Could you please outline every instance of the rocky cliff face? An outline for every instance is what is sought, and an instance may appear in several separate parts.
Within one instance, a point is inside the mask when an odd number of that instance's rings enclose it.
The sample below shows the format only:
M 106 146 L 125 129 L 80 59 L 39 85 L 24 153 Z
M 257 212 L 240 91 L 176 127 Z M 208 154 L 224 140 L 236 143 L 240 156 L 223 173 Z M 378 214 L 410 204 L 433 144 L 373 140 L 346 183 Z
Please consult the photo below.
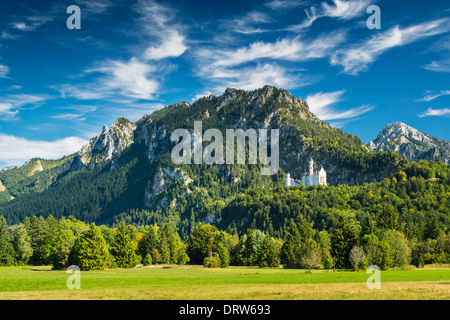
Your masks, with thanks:
M 370 149 L 376 151 L 387 151 L 391 150 L 399 153 L 409 160 L 417 161 L 422 160 L 441 161 L 449 165 L 450 151 L 450 142 L 443 140 L 437 138 L 424 133 L 401 122 L 395 122 L 385 126 L 375 139 L 367 144 Z
M 110 161 L 133 143 L 136 126 L 134 123 L 124 118 L 119 118 L 109 129 L 105 124 L 102 131 L 102 132 L 95 137 L 91 139 L 89 143 L 83 146 L 80 151 L 76 155 L 72 167 L 72 171 L 80 170 L 81 168 L 101 162 Z
M 71 192 L 78 193 L 80 189 L 103 193 L 104 197 L 94 206 L 89 206 L 83 214 L 94 216 L 101 221 L 128 209 L 141 208 L 163 212 L 176 210 L 185 197 L 196 194 L 196 203 L 202 203 L 201 197 L 211 197 L 207 192 L 212 187 L 222 189 L 227 188 L 228 199 L 235 194 L 260 185 L 251 183 L 255 180 L 264 182 L 259 175 L 261 165 L 200 165 L 182 166 L 172 163 L 170 156 L 174 144 L 170 139 L 172 132 L 177 129 L 188 129 L 193 136 L 194 121 L 203 121 L 203 131 L 213 128 L 221 130 L 230 129 L 279 129 L 280 174 L 290 172 L 292 178 L 300 179 L 307 170 L 310 158 L 314 159 L 318 169 L 323 167 L 327 173 L 327 181 L 330 185 L 345 184 L 352 185 L 361 183 L 378 181 L 397 171 L 403 159 L 395 152 L 371 152 L 358 137 L 333 128 L 316 117 L 302 98 L 292 96 L 288 91 L 269 86 L 252 91 L 228 89 L 220 96 L 210 95 L 193 103 L 183 102 L 171 105 L 147 115 L 134 123 L 120 117 L 109 129 L 106 125 L 102 131 L 76 153 L 68 156 L 53 164 L 52 168 L 40 190 L 49 188 L 48 192 L 56 193 L 60 189 L 50 187 L 63 179 L 61 190 L 72 190 L 71 179 L 84 178 L 77 180 L 78 186 Z M 50 169 L 48 162 L 42 161 L 42 166 L 37 165 L 35 177 L 44 177 Z M 9 191 L 6 175 L 22 169 L 16 168 L 0 174 L 0 179 Z M 216 202 L 221 202 L 222 190 L 218 190 Z M 104 183 L 114 181 L 108 188 L 103 188 Z M 78 203 L 77 208 L 85 206 L 78 197 Z M 277 180 L 284 185 L 284 176 Z M 270 147 L 271 134 L 269 130 L 268 135 Z M 46 205 L 38 202 L 37 207 Z M 84 180 L 85 175 L 92 181 Z M 34 192 L 32 187 L 26 192 Z M 204 142 L 203 148 L 210 143 Z M 92 198 L 85 194 L 86 199 Z

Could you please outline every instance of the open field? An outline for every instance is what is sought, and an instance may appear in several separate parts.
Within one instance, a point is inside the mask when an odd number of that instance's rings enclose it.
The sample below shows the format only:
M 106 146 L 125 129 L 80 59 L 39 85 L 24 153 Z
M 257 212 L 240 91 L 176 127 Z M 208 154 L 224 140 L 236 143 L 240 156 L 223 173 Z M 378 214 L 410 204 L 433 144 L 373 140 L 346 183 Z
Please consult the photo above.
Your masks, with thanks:
M 81 290 L 68 290 L 66 284 L 69 275 L 64 271 L 51 271 L 45 268 L 35 269 L 28 267 L 1 267 L 0 272 L 0 299 L 181 299 L 227 299 L 231 300 L 246 299 L 418 299 L 450 299 L 450 268 L 428 268 L 424 269 L 381 271 L 381 290 L 369 290 L 366 285 L 369 274 L 362 272 L 341 271 L 337 272 L 316 271 L 311 274 L 304 270 L 284 269 L 268 269 L 232 267 L 227 269 L 208 269 L 199 267 L 169 268 L 138 268 L 129 270 L 119 269 L 100 271 L 81 272 Z

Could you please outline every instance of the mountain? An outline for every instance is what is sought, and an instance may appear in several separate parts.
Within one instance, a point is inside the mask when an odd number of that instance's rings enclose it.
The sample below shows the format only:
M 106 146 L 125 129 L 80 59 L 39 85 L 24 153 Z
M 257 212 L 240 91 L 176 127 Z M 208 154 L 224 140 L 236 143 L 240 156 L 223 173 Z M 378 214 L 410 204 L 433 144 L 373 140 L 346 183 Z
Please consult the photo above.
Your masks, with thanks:
M 375 139 L 366 145 L 372 150 L 379 151 L 387 151 L 391 150 L 397 152 L 409 160 L 416 161 L 423 160 L 440 161 L 446 164 L 450 164 L 450 141 L 442 140 L 422 132 L 403 123 L 399 122 L 395 122 L 385 126 Z
M 0 195 L 0 214 L 6 217 L 9 223 L 17 223 L 30 214 L 59 217 L 72 215 L 87 222 L 106 223 L 110 224 L 123 218 L 129 223 L 150 223 L 170 221 L 178 228 L 187 228 L 195 221 L 215 222 L 221 210 L 239 194 L 255 188 L 271 188 L 284 186 L 285 175 L 288 171 L 293 178 L 299 179 L 307 171 L 310 158 L 314 159 L 318 168 L 323 167 L 327 172 L 327 180 L 330 185 L 354 185 L 379 181 L 392 175 L 405 165 L 406 160 L 393 151 L 373 152 L 356 136 L 332 127 L 315 116 L 303 99 L 292 96 L 288 91 L 270 86 L 252 91 L 237 90 L 229 88 L 220 96 L 211 95 L 198 100 L 194 103 L 182 102 L 171 105 L 143 117 L 135 123 L 120 117 L 109 129 L 106 125 L 101 132 L 77 152 L 54 162 L 36 158 L 21 167 L 0 172 L 0 177 L 4 190 Z M 171 140 L 171 133 L 177 129 L 188 129 L 193 136 L 194 121 L 202 120 L 203 132 L 214 127 L 224 133 L 226 129 L 279 129 L 280 170 L 274 176 L 264 176 L 260 174 L 261 164 L 175 165 L 171 159 L 171 152 L 175 144 Z

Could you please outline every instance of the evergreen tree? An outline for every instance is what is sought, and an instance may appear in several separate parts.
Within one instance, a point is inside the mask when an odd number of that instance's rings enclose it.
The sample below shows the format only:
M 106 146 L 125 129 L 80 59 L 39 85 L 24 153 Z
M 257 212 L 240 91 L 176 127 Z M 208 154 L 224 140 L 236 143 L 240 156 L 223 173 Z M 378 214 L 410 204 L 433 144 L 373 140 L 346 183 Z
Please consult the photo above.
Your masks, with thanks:
M 258 266 L 258 259 L 262 244 L 265 237 L 264 233 L 259 230 L 250 229 L 247 231 L 247 235 L 245 245 L 245 249 L 243 255 L 243 259 L 244 265 L 249 266 Z
M 399 229 L 398 219 L 399 217 L 398 213 L 397 213 L 392 205 L 388 204 L 383 204 L 381 211 L 379 214 L 379 223 L 381 228 L 388 229 L 392 229 L 396 230 Z
M 34 215 L 24 220 L 24 225 L 30 238 L 31 242 L 31 246 L 33 250 L 33 254 L 29 262 L 33 265 L 41 265 L 46 264 L 44 242 L 46 237 L 48 233 L 48 225 L 46 220 L 41 216 L 39 218 Z
M 258 259 L 258 266 L 261 267 L 267 267 L 274 268 L 279 267 L 279 258 L 280 260 L 278 246 L 274 239 L 270 236 L 266 235 L 261 246 Z
M 158 234 L 157 232 L 158 228 L 155 226 L 152 226 L 148 227 L 141 241 L 139 242 L 137 251 L 142 257 L 146 257 L 149 253 L 152 257 L 153 255 L 155 250 L 158 248 L 159 244 Z
M 359 236 L 363 237 L 365 235 L 369 235 L 374 233 L 375 231 L 375 224 L 371 217 L 370 213 L 367 213 L 364 217 L 361 224 L 361 235 Z
M 133 268 L 137 265 L 138 261 L 135 251 L 135 245 L 130 236 L 127 228 L 124 222 L 122 222 L 117 229 L 114 238 L 111 248 L 111 253 L 113 256 L 118 267 L 121 268 Z
M 33 250 L 31 246 L 31 241 L 29 236 L 24 225 L 20 224 L 14 232 L 13 237 L 13 244 L 16 256 L 16 259 L 18 262 L 26 265 L 33 254 Z
M 331 243 L 331 254 L 335 260 L 335 264 L 336 268 L 348 268 L 351 266 L 349 260 L 349 255 L 351 250 L 353 246 L 357 244 L 357 233 L 355 229 L 354 225 L 349 222 L 347 216 L 341 215 L 338 220 L 337 226 L 331 231 L 331 235 L 330 239 Z
M 159 250 L 160 254 L 160 260 L 162 264 L 170 264 L 171 257 L 169 243 L 167 238 L 164 233 L 163 235 L 162 233 Z
M 222 268 L 227 268 L 230 264 L 230 255 L 227 242 L 225 233 L 224 232 L 220 232 L 220 233 L 216 238 L 213 250 L 216 254 L 216 256 L 219 260 L 219 266 Z
M 109 265 L 109 254 L 106 243 L 99 228 L 92 223 L 89 228 L 82 234 L 73 247 L 70 254 L 69 259 L 70 264 L 79 266 L 81 270 L 103 270 Z
M 13 265 L 14 263 L 14 250 L 10 237 L 6 221 L 4 217 L 0 215 L 0 265 Z

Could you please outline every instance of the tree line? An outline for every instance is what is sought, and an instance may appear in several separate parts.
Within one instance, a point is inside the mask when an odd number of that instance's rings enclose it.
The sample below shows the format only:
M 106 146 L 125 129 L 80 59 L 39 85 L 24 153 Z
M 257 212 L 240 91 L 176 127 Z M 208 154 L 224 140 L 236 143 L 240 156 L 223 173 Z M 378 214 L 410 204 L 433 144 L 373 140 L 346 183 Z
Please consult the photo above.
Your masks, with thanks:
M 231 265 L 238 266 L 279 267 L 314 269 L 347 269 L 362 270 L 371 265 L 378 265 L 382 270 L 413 264 L 420 267 L 427 263 L 450 263 L 450 233 L 440 233 L 436 238 L 423 241 L 408 238 L 396 228 L 396 222 L 378 226 L 370 214 L 365 215 L 359 227 L 348 215 L 341 214 L 337 223 L 329 232 L 317 229 L 303 215 L 299 215 L 290 225 L 284 239 L 275 238 L 257 229 L 249 229 L 241 236 L 225 232 L 210 224 L 198 223 L 194 228 L 187 241 L 183 242 L 179 235 L 169 223 L 136 227 L 122 222 L 115 228 L 110 228 L 104 225 L 87 224 L 73 217 L 57 219 L 51 216 L 47 218 L 32 216 L 27 218 L 19 225 L 8 228 L 5 218 L 0 217 L 0 265 L 52 265 L 54 269 L 64 269 L 71 265 L 77 265 L 82 270 L 102 270 L 108 268 L 132 268 L 138 265 L 174 264 L 183 265 L 188 263 L 213 268 L 225 268 Z

